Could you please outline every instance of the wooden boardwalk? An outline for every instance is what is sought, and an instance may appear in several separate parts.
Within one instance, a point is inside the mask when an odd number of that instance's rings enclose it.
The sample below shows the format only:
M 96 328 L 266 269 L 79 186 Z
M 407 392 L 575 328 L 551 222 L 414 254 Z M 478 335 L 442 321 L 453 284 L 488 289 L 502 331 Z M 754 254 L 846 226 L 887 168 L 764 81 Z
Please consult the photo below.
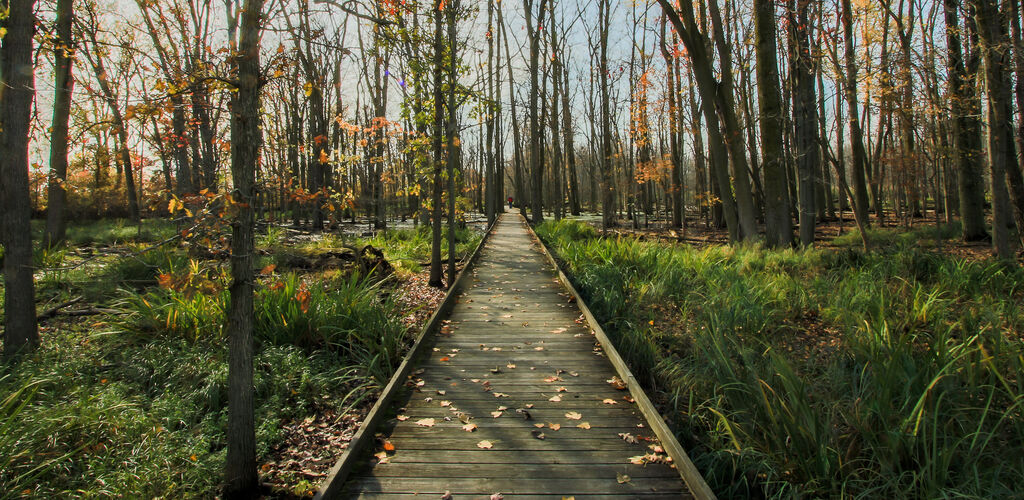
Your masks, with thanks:
M 689 498 L 687 488 L 630 395 L 619 382 L 616 371 L 573 300 L 532 238 L 521 216 L 509 212 L 497 224 L 449 318 L 409 376 L 368 451 L 361 454 L 341 490 L 341 498 L 440 498 L 449 491 L 453 498 L 488 498 L 499 492 L 506 498 Z

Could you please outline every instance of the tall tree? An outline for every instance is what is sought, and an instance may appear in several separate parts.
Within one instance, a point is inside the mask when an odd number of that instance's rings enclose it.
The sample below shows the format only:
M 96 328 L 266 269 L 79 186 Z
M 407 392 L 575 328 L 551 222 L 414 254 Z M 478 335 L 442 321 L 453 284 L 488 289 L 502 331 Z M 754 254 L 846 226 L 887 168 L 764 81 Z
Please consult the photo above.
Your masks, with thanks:
M 39 337 L 35 311 L 28 173 L 29 165 L 29 130 L 32 102 L 35 91 L 32 56 L 33 36 L 35 23 L 34 0 L 4 0 L 2 5 L 8 16 L 0 24 L 7 32 L 0 40 L 0 153 L 0 203 L 3 209 L 2 228 L 4 251 L 3 265 L 5 290 L 4 297 L 4 355 L 10 356 L 39 345 Z
M 261 77 L 259 56 L 263 22 L 263 0 L 245 0 L 240 10 L 241 20 L 237 48 L 230 60 L 235 90 L 231 103 L 231 167 L 233 184 L 232 199 L 236 215 L 232 223 L 230 300 L 227 316 L 227 332 L 229 347 L 227 447 L 224 494 L 226 498 L 253 498 L 257 496 L 259 487 L 256 463 L 253 369 L 254 289 L 254 205 L 257 197 L 255 179 L 262 141 L 260 106 Z
M 1020 174 L 1016 160 L 1013 132 L 1011 81 L 1011 47 L 1007 30 L 1007 18 L 995 0 L 972 0 L 985 68 L 985 82 L 987 89 L 987 119 L 989 127 L 988 138 L 989 157 L 991 168 L 993 211 L 993 236 L 996 252 L 1000 258 L 1009 259 L 1013 254 L 1013 246 L 1009 238 L 1008 227 L 1011 210 L 1016 215 L 1018 229 L 1024 228 L 1024 217 L 1019 206 L 1012 208 L 1008 194 L 1013 195 L 1015 201 L 1024 202 L 1016 192 L 1015 183 L 1011 176 Z M 1007 185 L 1008 177 L 1010 181 L 1009 191 Z
M 530 139 L 531 199 L 532 219 L 533 223 L 540 223 L 543 219 L 543 153 L 541 147 L 541 141 L 543 133 L 539 117 L 538 108 L 539 89 L 538 80 L 539 74 L 540 30 L 543 29 L 547 0 L 540 0 L 535 24 L 533 18 L 533 0 L 524 0 L 524 11 L 529 42 L 529 71 L 530 77 L 529 100 Z
M 764 173 L 766 243 L 772 247 L 789 246 L 792 242 L 792 229 L 785 166 L 783 156 L 783 115 L 776 53 L 777 49 L 776 36 L 776 17 L 774 0 L 755 0 L 754 5 L 757 90 L 760 113 L 760 127 Z
M 813 245 L 815 233 L 815 219 L 819 211 L 816 206 L 821 202 L 817 199 L 820 183 L 815 182 L 815 173 L 820 170 L 819 140 L 817 133 L 818 121 L 818 111 L 815 92 L 814 63 L 811 51 L 809 28 L 809 11 L 815 0 L 790 0 L 787 15 L 790 51 L 790 75 L 793 91 L 793 107 L 794 153 L 799 179 L 799 215 L 800 241 L 803 246 Z
M 67 195 L 68 144 L 69 122 L 74 81 L 72 75 L 74 52 L 74 42 L 72 36 L 73 12 L 73 0 L 58 0 L 57 4 L 55 38 L 53 42 L 55 73 L 55 87 L 50 143 L 50 175 L 48 185 L 48 193 L 46 223 L 43 245 L 49 247 L 64 244 L 66 230 L 65 211 Z
M 976 90 L 971 81 L 978 65 L 978 54 L 973 50 L 970 72 L 965 65 L 962 47 L 961 11 L 960 0 L 944 0 L 945 29 L 947 53 L 946 64 L 948 78 L 947 83 L 950 108 L 954 165 L 956 169 L 961 223 L 961 236 L 964 241 L 977 241 L 987 239 L 989 235 L 985 226 L 984 203 L 984 180 L 982 176 L 979 111 L 976 106 Z
M 841 20 L 845 44 L 844 49 L 845 70 L 843 86 L 847 103 L 850 133 L 853 185 L 853 202 L 856 215 L 867 226 L 868 196 L 865 178 L 867 167 L 867 154 L 864 146 L 863 131 L 859 117 L 858 88 L 858 71 L 854 46 L 856 35 L 853 28 L 853 9 L 851 0 L 842 0 Z

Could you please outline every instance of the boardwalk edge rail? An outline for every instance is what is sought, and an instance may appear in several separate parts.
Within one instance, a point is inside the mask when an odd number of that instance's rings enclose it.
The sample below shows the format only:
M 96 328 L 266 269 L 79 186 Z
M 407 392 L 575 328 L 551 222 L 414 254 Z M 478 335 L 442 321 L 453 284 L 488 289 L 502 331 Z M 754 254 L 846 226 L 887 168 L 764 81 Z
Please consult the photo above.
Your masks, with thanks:
M 337 498 L 345 482 L 367 446 L 374 440 L 374 431 L 378 426 L 389 408 L 394 397 L 402 387 L 415 362 L 424 351 L 429 339 L 437 332 L 443 320 L 447 317 L 464 287 L 472 269 L 486 243 L 490 237 L 500 217 L 498 217 L 487 229 L 482 239 L 459 273 L 453 286 L 449 289 L 442 302 L 418 335 L 409 351 L 383 390 L 381 395 L 373 406 L 340 458 L 331 469 L 326 478 L 322 481 L 314 498 L 316 500 Z
M 665 422 L 660 413 L 654 406 L 601 326 L 559 263 L 530 225 L 526 224 L 531 234 L 549 263 L 557 272 L 560 281 L 573 297 L 607 356 L 621 379 L 626 382 L 631 395 L 675 465 L 678 472 L 695 498 L 705 500 L 715 500 L 716 497 L 683 448 Z

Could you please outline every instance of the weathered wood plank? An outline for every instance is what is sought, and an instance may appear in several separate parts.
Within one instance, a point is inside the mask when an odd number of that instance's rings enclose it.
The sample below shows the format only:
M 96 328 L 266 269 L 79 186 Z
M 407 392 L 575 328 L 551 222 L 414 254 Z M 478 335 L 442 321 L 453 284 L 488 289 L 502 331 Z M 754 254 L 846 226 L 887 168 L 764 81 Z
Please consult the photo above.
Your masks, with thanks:
M 621 374 L 592 325 L 577 305 L 578 298 L 562 282 L 551 263 L 544 260 L 518 215 L 503 218 L 481 252 L 480 262 L 464 274 L 466 287 L 455 297 L 448 320 L 432 339 L 432 348 L 417 359 L 417 369 L 403 376 L 386 418 L 375 422 L 372 447 L 368 447 L 342 493 L 353 498 L 428 498 L 449 491 L 457 498 L 481 498 L 500 491 L 507 498 L 675 498 L 688 497 L 688 490 L 677 471 L 669 463 L 647 422 L 631 393 L 608 382 Z M 641 466 L 630 463 L 631 458 L 658 451 L 662 461 Z M 381 463 L 369 454 L 382 452 L 385 441 L 396 449 Z M 464 419 L 478 426 L 473 433 L 463 429 Z M 416 425 L 422 419 L 431 419 L 431 426 Z M 490 441 L 490 448 L 478 446 L 481 441 Z M 630 481 L 621 480 L 620 474 L 630 474 Z M 497 419 L 491 414 L 504 407 Z
M 452 494 L 489 495 L 497 492 L 512 494 L 537 494 L 570 496 L 578 493 L 599 494 L 670 493 L 683 493 L 683 486 L 678 478 L 641 478 L 621 483 L 617 482 L 617 475 L 603 480 L 565 478 L 555 481 L 540 479 L 428 478 L 400 478 L 364 476 L 352 482 L 351 491 L 391 493 L 414 493 L 439 495 L 449 490 Z M 500 471 L 495 471 L 495 475 L 500 475 Z

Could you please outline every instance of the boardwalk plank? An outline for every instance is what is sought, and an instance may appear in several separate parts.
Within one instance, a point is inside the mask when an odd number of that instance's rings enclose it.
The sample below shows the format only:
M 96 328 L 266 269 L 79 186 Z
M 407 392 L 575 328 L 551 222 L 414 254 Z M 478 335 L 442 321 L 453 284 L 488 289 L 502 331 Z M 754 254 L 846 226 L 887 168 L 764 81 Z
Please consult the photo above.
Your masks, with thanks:
M 631 458 L 661 450 L 630 393 L 609 383 L 617 373 L 573 299 L 532 241 L 520 216 L 508 214 L 497 224 L 450 315 L 432 346 L 409 376 L 402 393 L 394 398 L 392 415 L 376 429 L 376 447 L 348 477 L 341 496 L 356 498 L 428 498 L 449 491 L 457 498 L 485 497 L 500 491 L 507 498 L 682 498 L 690 495 L 677 470 L 665 460 L 641 466 L 630 463 Z M 620 437 L 620 432 L 643 439 L 632 443 Z M 475 432 L 463 430 L 464 420 L 477 425 Z M 489 440 L 489 450 L 477 445 Z M 383 453 L 385 441 L 391 452 Z

